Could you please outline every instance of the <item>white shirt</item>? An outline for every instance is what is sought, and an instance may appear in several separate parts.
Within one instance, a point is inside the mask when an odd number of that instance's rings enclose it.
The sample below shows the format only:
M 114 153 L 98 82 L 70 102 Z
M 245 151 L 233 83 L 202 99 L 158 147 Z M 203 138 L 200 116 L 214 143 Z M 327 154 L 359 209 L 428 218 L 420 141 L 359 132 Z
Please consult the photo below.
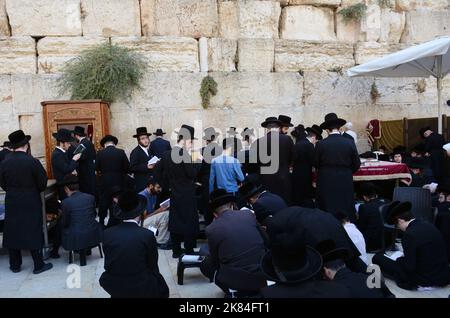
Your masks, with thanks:
M 338 134 L 340 134 L 340 132 L 338 131 L 333 131 L 329 133 L 329 135 Z
M 132 219 L 128 220 L 124 220 L 121 222 L 128 223 L 136 223 L 138 226 L 139 224 L 136 220 Z
M 351 130 L 347 130 L 346 133 L 352 137 L 354 140 L 356 144 L 357 142 L 357 136 L 356 132 L 355 132 Z
M 367 264 L 369 263 L 368 262 L 366 250 L 366 245 L 365 240 L 362 234 L 353 223 L 346 223 L 345 225 L 344 223 L 344 228 L 352 241 L 357 248 L 361 255 L 360 258 Z
M 145 152 L 148 157 L 149 155 L 148 150 L 149 149 L 144 147 L 140 145 L 139 146 L 143 151 L 144 149 L 144 153 Z
M 60 150 L 64 153 L 66 152 L 64 149 L 58 146 L 55 147 Z

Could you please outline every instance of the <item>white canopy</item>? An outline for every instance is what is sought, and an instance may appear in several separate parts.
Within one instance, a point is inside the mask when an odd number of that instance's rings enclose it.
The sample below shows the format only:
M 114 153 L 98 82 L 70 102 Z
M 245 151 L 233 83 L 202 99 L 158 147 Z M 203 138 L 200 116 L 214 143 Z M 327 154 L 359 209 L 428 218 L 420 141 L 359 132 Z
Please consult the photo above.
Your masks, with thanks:
M 442 132 L 441 108 L 442 104 L 442 80 L 450 71 L 450 37 L 441 37 L 429 42 L 414 46 L 358 66 L 352 68 L 347 71 L 348 76 L 352 77 L 359 76 L 390 77 L 422 77 L 427 78 L 431 76 L 437 78 L 438 100 L 438 112 L 439 132 Z

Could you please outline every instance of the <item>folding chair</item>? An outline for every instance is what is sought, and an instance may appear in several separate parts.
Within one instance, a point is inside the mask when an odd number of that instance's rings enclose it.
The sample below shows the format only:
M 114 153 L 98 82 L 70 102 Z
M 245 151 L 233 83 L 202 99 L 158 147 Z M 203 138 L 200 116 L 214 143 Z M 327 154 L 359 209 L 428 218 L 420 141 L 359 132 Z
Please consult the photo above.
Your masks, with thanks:
M 407 201 L 411 202 L 412 206 L 412 211 L 411 211 L 415 218 L 434 223 L 436 215 L 436 209 L 432 207 L 432 202 L 431 193 L 429 190 L 416 187 L 398 187 L 394 189 L 393 201 Z

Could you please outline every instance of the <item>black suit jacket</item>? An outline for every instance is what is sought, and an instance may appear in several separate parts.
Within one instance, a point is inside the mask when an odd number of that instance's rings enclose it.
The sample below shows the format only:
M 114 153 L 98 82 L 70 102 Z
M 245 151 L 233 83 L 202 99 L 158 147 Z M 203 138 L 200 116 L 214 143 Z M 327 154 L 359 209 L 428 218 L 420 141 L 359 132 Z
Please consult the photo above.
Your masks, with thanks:
M 380 249 L 382 246 L 382 238 L 384 234 L 384 222 L 379 209 L 382 205 L 386 204 L 386 201 L 379 199 L 375 199 L 371 201 L 360 205 L 359 208 L 358 218 L 356 222 L 356 225 L 363 235 L 366 243 L 366 247 L 368 251 L 374 251 Z
M 450 283 L 450 269 L 448 265 L 448 261 L 445 244 L 442 236 L 435 226 L 427 222 L 419 220 L 413 220 L 409 225 L 404 233 L 402 241 L 404 256 L 397 259 L 397 263 L 406 274 L 413 284 L 424 286 L 444 286 Z
M 130 172 L 132 172 L 134 176 L 135 184 L 135 190 L 138 192 L 142 191 L 146 186 L 149 178 L 152 174 L 152 171 L 148 169 L 148 161 L 153 157 L 148 149 L 148 156 L 142 148 L 138 145 L 137 147 L 133 149 L 130 155 Z
M 169 141 L 166 140 L 161 137 L 157 137 L 152 141 L 150 145 L 150 149 L 149 149 L 151 154 L 158 157 L 159 158 L 161 158 L 164 153 L 171 150 L 171 146 Z
M 79 160 L 78 169 L 77 168 L 78 174 L 80 191 L 94 195 L 96 194 L 96 185 L 95 166 L 96 152 L 93 143 L 87 138 L 84 138 L 79 142 L 87 148 L 83 152 Z
M 72 173 L 78 167 L 78 163 L 68 156 L 67 152 L 64 152 L 56 147 L 52 153 L 51 160 L 53 177 L 55 178 L 57 182 L 61 182 L 67 174 Z M 63 200 L 67 197 L 62 187 L 58 186 L 58 192 L 59 200 Z
M 261 194 L 256 202 L 251 206 L 259 223 L 263 223 L 266 218 L 274 215 L 279 211 L 287 207 L 286 202 L 279 196 L 275 194 L 266 191 Z
M 100 174 L 100 188 L 102 193 L 108 193 L 112 187 L 117 186 L 122 188 L 127 173 L 129 169 L 129 161 L 124 151 L 124 150 L 116 148 L 115 146 L 108 146 L 102 150 L 97 153 L 96 165 L 96 169 Z
M 341 268 L 336 274 L 333 280 L 337 283 L 341 284 L 348 288 L 351 294 L 351 298 L 384 298 L 385 294 L 383 293 L 383 289 L 388 291 L 386 287 L 382 285 L 382 288 L 369 288 L 367 285 L 368 276 L 364 274 L 360 273 L 355 273 L 351 271 L 347 268 Z
M 429 153 L 431 158 L 431 167 L 433 174 L 436 179 L 440 179 L 442 175 L 442 163 L 444 159 L 444 152 L 442 148 L 445 143 L 445 141 L 442 135 L 433 132 L 432 134 L 425 139 L 425 151 Z
M 0 163 L 5 159 L 7 155 L 11 153 L 11 151 L 7 149 L 2 149 L 0 152 Z
M 131 298 L 145 297 L 148 298 L 168 298 L 169 294 L 168 286 L 159 271 L 158 264 L 158 252 L 155 238 L 152 232 L 147 229 L 141 227 L 133 222 L 125 222 L 107 229 L 104 233 L 104 240 L 103 245 L 105 256 L 105 271 L 100 278 L 100 284 L 112 297 Z
M 305 202 L 305 200 L 312 199 L 314 198 L 314 192 L 312 184 L 312 170 L 314 162 L 314 145 L 306 138 L 299 141 L 294 145 L 293 152 L 293 171 L 292 175 L 293 195 L 292 199 L 294 204 L 299 205 Z

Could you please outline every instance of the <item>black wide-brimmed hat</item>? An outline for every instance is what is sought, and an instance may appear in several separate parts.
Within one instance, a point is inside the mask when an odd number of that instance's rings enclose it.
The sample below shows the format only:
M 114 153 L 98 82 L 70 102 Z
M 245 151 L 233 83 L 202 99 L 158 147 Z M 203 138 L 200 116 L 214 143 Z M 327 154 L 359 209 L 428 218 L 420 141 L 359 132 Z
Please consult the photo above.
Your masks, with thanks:
M 337 114 L 333 113 L 329 113 L 324 117 L 324 121 L 320 126 L 320 128 L 325 129 L 327 129 L 331 127 L 341 127 L 345 125 L 347 121 L 341 118 L 338 118 Z
M 250 181 L 245 181 L 239 189 L 239 194 L 241 198 L 246 199 L 247 199 L 253 196 L 258 193 L 262 192 L 263 191 L 263 187 L 262 185 L 258 185 Z
M 118 200 L 118 205 L 121 211 L 117 213 L 116 217 L 122 220 L 133 219 L 141 215 L 145 211 L 147 204 L 147 200 L 144 196 L 140 195 L 133 191 L 126 190 L 120 193 Z
M 420 136 L 423 138 L 424 138 L 424 133 L 429 130 L 432 130 L 430 126 L 426 126 L 426 127 L 421 128 L 419 131 Z
M 0 147 L 5 148 L 10 148 L 11 147 L 11 143 L 8 141 L 4 141 L 4 142 Z
M 118 144 L 118 138 L 112 135 L 107 135 L 103 137 L 100 142 L 101 146 L 104 147 L 104 145 L 108 142 L 113 142 L 115 146 L 116 145 Z
M 255 129 L 251 128 L 245 127 L 243 131 L 241 132 L 241 136 L 244 140 L 248 137 L 253 136 L 255 135 L 254 130 Z
M 59 186 L 63 187 L 69 185 L 75 184 L 79 184 L 79 180 L 77 176 L 72 174 L 66 174 L 63 179 L 57 183 Z
M 279 118 L 273 117 L 268 117 L 268 119 L 267 117 L 263 123 L 261 123 L 261 126 L 265 128 L 266 126 L 267 128 L 267 125 L 271 124 L 275 124 L 279 126 L 283 125 L 282 124 L 280 120 L 277 119 Z
M 232 126 L 228 128 L 227 133 L 228 134 L 234 136 L 238 134 L 237 132 L 237 128 Z
M 139 138 L 139 137 L 144 135 L 148 136 L 152 136 L 150 135 L 152 134 L 147 132 L 147 128 L 145 127 L 140 127 L 136 128 L 136 134 L 132 136 L 134 137 L 132 138 Z
M 437 192 L 439 193 L 450 194 L 450 180 L 446 180 L 438 183 Z
M 298 140 L 298 139 L 302 139 L 306 137 L 306 131 L 304 125 L 300 124 L 298 125 L 297 125 L 291 133 L 292 136 Z
M 417 157 L 412 157 L 414 158 L 409 158 L 407 162 L 407 166 L 411 169 L 423 169 L 427 166 L 425 158 Z
M 31 136 L 29 135 L 25 135 L 25 133 L 21 130 L 17 130 L 10 134 L 9 134 L 8 138 L 10 143 L 10 147 L 13 149 L 16 149 L 25 145 L 31 140 Z
M 226 190 L 222 189 L 218 189 L 213 191 L 210 195 L 209 206 L 210 211 L 214 212 L 215 209 L 221 206 L 231 202 L 236 203 L 237 199 L 235 195 L 231 193 L 228 193 Z
M 71 142 L 75 141 L 74 137 L 72 135 L 72 131 L 69 130 L 64 128 L 60 128 L 57 132 L 52 134 L 52 135 L 57 141 L 66 142 Z
M 328 239 L 317 244 L 316 248 L 319 253 L 321 254 L 323 261 L 324 264 L 336 260 L 341 260 L 345 262 L 349 259 L 350 254 L 347 248 L 338 248 L 333 240 L 329 239 Z
M 284 115 L 280 115 L 279 114 L 278 119 L 281 123 L 281 126 L 284 127 L 291 127 L 295 126 L 291 123 L 292 118 L 288 116 Z
M 86 136 L 85 129 L 84 127 L 80 126 L 75 126 L 73 131 L 71 132 L 74 134 L 82 137 Z
M 321 127 L 315 124 L 310 127 L 306 128 L 306 130 L 308 133 L 312 133 L 315 134 L 318 140 L 322 140 L 324 138 L 322 137 L 323 129 Z
M 209 127 L 204 130 L 204 135 L 202 139 L 208 141 L 210 141 L 218 137 L 221 134 L 217 131 L 216 131 L 214 127 Z
M 194 137 L 195 135 L 195 131 L 194 127 L 187 125 L 183 124 L 180 128 L 180 129 L 175 133 L 183 137 L 183 139 L 197 140 L 198 139 Z
M 387 218 L 387 220 L 386 220 L 388 224 L 393 225 L 396 223 L 396 217 L 401 214 L 408 211 L 411 211 L 412 207 L 412 206 L 411 202 L 407 201 L 403 202 L 397 201 L 393 201 L 388 207 L 386 212 Z
M 167 133 L 162 130 L 164 129 L 158 128 L 153 134 L 157 136 L 163 136 L 163 135 Z

